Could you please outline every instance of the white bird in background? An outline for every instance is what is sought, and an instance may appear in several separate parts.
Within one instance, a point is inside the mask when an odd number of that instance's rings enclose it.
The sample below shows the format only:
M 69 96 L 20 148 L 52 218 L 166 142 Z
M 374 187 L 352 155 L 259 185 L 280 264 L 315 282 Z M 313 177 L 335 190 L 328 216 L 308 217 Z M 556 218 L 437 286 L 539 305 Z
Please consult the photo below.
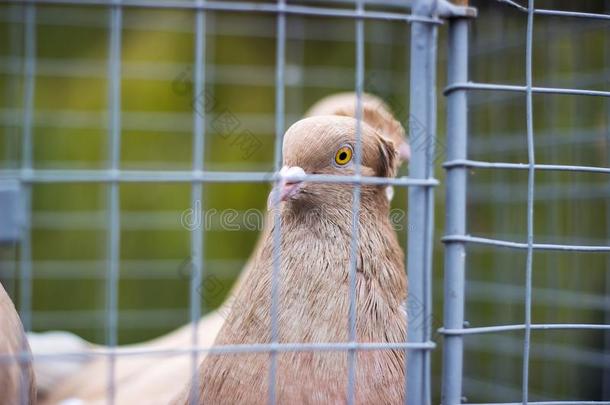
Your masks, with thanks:
M 353 230 L 353 183 L 319 183 L 287 178 L 271 194 L 282 201 L 273 207 L 281 219 L 278 304 L 277 327 L 279 343 L 349 343 L 350 279 Z M 355 275 L 355 340 L 359 342 L 396 343 L 406 342 L 406 316 L 402 304 L 407 298 L 407 282 L 403 254 L 389 218 L 390 205 L 383 185 L 361 185 Z M 350 117 L 316 116 L 301 120 L 290 127 L 284 136 L 283 161 L 285 175 L 320 174 L 346 176 L 360 172 L 364 176 L 394 177 L 397 152 L 394 144 L 365 123 L 361 125 L 361 163 L 356 167 L 356 120 Z M 347 402 L 348 372 L 348 352 L 344 351 L 290 351 L 277 353 L 275 398 L 278 404 L 343 404 Z M 215 341 L 215 345 L 271 343 L 271 294 L 274 271 L 274 235 L 272 229 L 265 236 L 258 254 L 237 291 L 234 304 Z M 202 361 L 195 396 L 199 404 L 267 404 L 269 396 L 269 352 L 209 355 Z M 405 350 L 387 349 L 356 352 L 355 404 L 404 404 Z M 191 389 L 190 384 L 176 400 L 177 404 L 189 404 Z
M 36 404 L 36 387 L 34 373 L 31 362 L 27 361 L 31 354 L 21 321 L 9 296 L 0 283 L 0 404 L 13 405 L 26 403 L 31 404 Z M 19 361 L 20 356 L 25 361 Z
M 141 403 L 145 397 L 145 402 L 151 404 L 164 404 L 174 398 L 191 376 L 192 357 L 188 353 L 164 357 L 148 355 L 120 357 L 121 350 L 146 350 L 185 349 L 191 346 L 193 329 L 190 323 L 164 336 L 148 342 L 119 347 L 115 364 L 116 404 Z M 53 363 L 34 362 L 35 370 L 39 375 L 39 390 L 45 403 L 56 403 L 73 397 L 88 403 L 105 403 L 108 383 L 107 379 L 108 361 L 103 355 L 63 361 L 58 367 L 52 368 Z M 399 158 L 394 160 L 394 169 L 409 159 L 410 151 L 403 127 L 393 116 L 388 106 L 378 97 L 364 93 L 362 99 L 362 120 L 379 134 L 392 141 L 396 147 Z M 251 266 L 253 261 L 261 251 L 262 242 L 271 228 L 272 216 L 268 216 L 254 251 L 229 295 L 221 307 L 202 317 L 198 323 L 198 346 L 211 347 L 229 311 L 234 298 Z M 49 333 L 35 334 L 33 349 L 35 360 L 38 353 L 84 352 L 91 353 L 99 348 L 75 336 L 66 338 L 64 342 Z M 356 93 L 347 92 L 331 95 L 317 102 L 306 112 L 305 116 L 334 115 L 356 117 Z M 53 337 L 54 341 L 45 343 L 46 335 Z M 201 352 L 199 359 L 206 355 Z

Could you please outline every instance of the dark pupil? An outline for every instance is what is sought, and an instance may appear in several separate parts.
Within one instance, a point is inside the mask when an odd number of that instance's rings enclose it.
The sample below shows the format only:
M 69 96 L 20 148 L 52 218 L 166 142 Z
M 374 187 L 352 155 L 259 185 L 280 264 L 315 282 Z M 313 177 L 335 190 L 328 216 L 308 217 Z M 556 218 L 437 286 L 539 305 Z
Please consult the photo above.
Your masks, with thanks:
M 341 152 L 339 156 L 339 160 L 343 161 L 344 160 L 347 158 L 347 153 L 345 152 Z

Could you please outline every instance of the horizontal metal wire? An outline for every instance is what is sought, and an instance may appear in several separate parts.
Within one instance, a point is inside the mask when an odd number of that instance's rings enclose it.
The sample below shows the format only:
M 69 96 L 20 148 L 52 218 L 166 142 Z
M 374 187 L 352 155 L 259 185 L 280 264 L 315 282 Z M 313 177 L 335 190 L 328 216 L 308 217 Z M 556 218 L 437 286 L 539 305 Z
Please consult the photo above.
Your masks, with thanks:
M 120 4 L 106 0 L 2 0 L 1 3 L 18 4 L 53 5 L 122 7 L 129 8 L 175 9 L 198 10 L 204 10 L 255 13 L 253 12 L 311 16 L 356 19 L 369 19 L 410 22 L 418 22 L 434 24 L 442 24 L 442 20 L 435 18 L 431 18 L 396 12 L 370 11 L 359 11 L 347 9 L 289 5 L 270 3 L 258 3 L 215 1 L 198 2 L 177 0 L 122 0 Z
M 508 104 L 518 104 L 522 103 L 523 99 L 521 92 L 511 91 L 494 92 L 490 91 L 486 92 L 471 92 L 468 101 L 468 107 L 479 111 L 482 109 L 488 109 L 492 106 L 496 108 Z M 591 80 L 592 84 L 606 83 L 601 80 Z M 573 87 L 577 86 L 573 82 L 568 86 Z M 538 87 L 545 87 L 547 84 L 542 84 Z M 584 85 L 581 87 L 591 87 L 588 85 Z
M 528 401 L 527 404 L 544 405 L 610 405 L 610 401 Z M 469 403 L 469 405 L 523 405 L 523 402 L 503 402 L 501 403 Z
M 412 7 L 412 0 L 362 0 L 361 2 L 366 6 L 387 7 L 407 10 Z M 285 3 L 292 3 L 296 4 L 301 3 L 313 3 L 324 4 L 326 7 L 330 4 L 334 4 L 338 6 L 354 6 L 354 0 L 290 0 Z M 4 0 L 0 2 L 7 2 Z M 35 2 L 37 0 L 31 0 Z
M 89 12 L 95 8 L 41 8 L 37 14 L 37 23 L 47 25 L 73 26 L 84 27 L 107 27 L 106 21 L 100 21 L 98 14 Z M 123 23 L 123 27 L 130 30 L 161 31 L 194 33 L 193 26 L 185 23 L 181 17 L 166 16 L 162 19 L 144 19 L 139 16 L 125 15 Z M 237 21 L 224 21 L 213 26 L 213 34 L 218 35 L 238 35 L 252 37 L 260 37 L 275 38 L 275 27 L 266 24 L 254 23 L 250 20 Z M 480 36 L 475 39 L 470 55 L 474 57 L 478 55 L 503 52 L 507 49 L 521 47 L 523 37 L 508 31 L 500 42 L 496 37 Z M 335 40 L 353 42 L 353 37 L 351 33 L 338 30 L 328 30 L 323 27 L 319 29 L 313 28 L 307 30 L 306 35 L 307 39 Z M 563 27 L 551 27 L 551 33 L 555 39 L 567 35 L 574 36 L 582 33 L 604 28 L 603 21 L 597 20 L 598 26 L 592 22 L 576 26 L 570 26 L 568 30 Z M 410 8 L 409 2 L 383 0 L 379 1 L 366 1 L 371 5 L 380 5 L 401 8 Z M 371 30 L 367 35 L 366 42 L 388 43 L 389 37 Z M 20 23 L 22 18 L 9 14 L 0 16 L 0 21 Z M 353 4 L 353 0 L 314 0 L 328 4 Z M 303 39 L 299 31 L 287 30 L 287 39 Z M 317 21 L 307 21 L 307 27 L 313 27 Z M 444 54 L 440 53 L 438 61 L 444 62 Z M 214 18 L 211 14 L 208 18 Z
M 66 27 L 104 28 L 108 25 L 104 20 L 99 18 L 99 10 L 95 8 L 68 8 L 41 8 L 37 15 L 37 24 Z M 211 13 L 208 17 L 209 35 L 219 36 L 241 36 L 251 38 L 275 38 L 275 27 L 268 24 L 265 20 L 245 18 L 223 19 L 221 24 L 216 23 L 212 26 L 215 17 Z M 139 15 L 126 14 L 123 23 L 123 28 L 127 31 L 155 31 L 177 33 L 194 33 L 194 28 L 192 24 L 185 24 L 184 16 L 165 15 L 161 18 L 143 18 Z M 287 30 L 285 39 L 300 40 L 316 40 L 346 42 L 353 43 L 353 34 L 339 29 L 328 30 L 328 21 L 308 18 L 306 30 Z M 393 39 L 382 32 L 371 30 L 366 39 L 366 43 L 391 43 Z M 0 22 L 22 23 L 22 18 L 17 15 L 6 14 L 8 15 L 0 15 Z
M 500 84 L 484 83 L 466 82 L 464 83 L 458 83 L 445 87 L 443 94 L 447 95 L 458 90 L 469 90 L 496 91 L 520 92 L 527 93 L 527 87 L 525 86 Z M 610 91 L 605 91 L 565 88 L 543 87 L 531 87 L 532 93 L 543 94 L 581 95 L 586 96 L 610 97 Z
M 0 173 L 0 180 L 13 180 L 17 179 L 25 183 L 75 183 L 144 182 L 164 183 L 169 182 L 237 183 L 268 182 L 274 182 L 283 178 L 275 173 L 253 172 L 220 172 L 198 171 L 147 171 L 125 170 L 5 170 Z M 376 185 L 417 186 L 436 186 L 440 183 L 435 179 L 414 179 L 406 177 L 392 178 L 381 177 L 326 175 L 313 174 L 295 178 L 283 177 L 288 180 L 299 180 L 317 183 L 342 183 Z
M 610 20 L 610 15 L 606 14 L 594 13 L 589 13 L 570 11 L 555 10 L 543 9 L 534 9 L 533 12 L 538 15 L 544 15 L 566 17 L 570 17 L 591 19 L 595 19 Z M 519 10 L 528 13 L 528 8 L 519 4 L 514 1 L 510 0 L 498 0 L 496 1 L 510 5 Z
M 522 11 L 526 12 L 528 11 L 527 8 L 511 0 L 497 0 L 498 2 L 508 4 Z
M 456 167 L 482 168 L 487 169 L 505 169 L 526 170 L 530 169 L 531 165 L 524 163 L 487 162 L 465 159 L 458 159 L 445 162 L 442 167 L 449 169 Z M 545 164 L 533 164 L 534 170 L 559 171 L 579 172 L 600 173 L 605 173 L 610 174 L 610 168 L 591 166 L 558 165 Z
M 177 129 L 184 132 L 191 132 L 190 112 L 134 111 L 123 111 L 122 130 L 165 132 L 175 133 Z M 350 86 L 349 69 L 323 66 L 309 66 L 305 69 L 296 65 L 289 65 L 286 76 L 286 85 L 299 87 L 318 87 L 344 89 Z M 105 112 L 94 110 L 55 109 L 37 109 L 33 120 L 35 126 L 70 128 L 106 128 Z M 233 64 L 208 64 L 210 72 L 207 82 L 247 86 L 273 86 L 273 68 Z M 62 77 L 104 77 L 105 73 L 98 60 L 77 58 L 67 59 L 42 58 L 37 60 L 37 76 Z M 189 64 L 175 63 L 124 62 L 122 65 L 123 77 L 135 80 L 172 80 L 189 68 Z M 268 114 L 232 112 L 237 117 L 244 127 L 257 134 L 274 132 Z M 489 106 L 491 102 L 509 102 L 519 95 L 512 92 L 495 93 L 491 97 L 476 97 L 468 102 L 470 107 Z M 23 60 L 17 57 L 0 57 L 0 72 L 8 74 L 20 74 Z M 4 125 L 18 126 L 22 124 L 20 118 L 21 110 L 14 108 L 0 108 L 0 120 Z M 573 82 L 582 86 L 600 83 L 610 74 L 609 69 L 592 72 Z M 380 81 L 377 90 L 395 94 L 396 88 L 387 87 L 386 81 Z M 381 69 L 371 69 L 370 72 L 381 77 L 391 77 L 391 72 Z M 294 122 L 301 117 L 297 114 L 287 114 L 286 119 L 289 123 Z M 559 75 L 553 81 L 561 83 L 568 81 L 567 76 Z
M 503 325 L 483 327 L 479 327 L 456 329 L 450 329 L 442 328 L 438 329 L 438 333 L 445 335 L 471 335 L 487 333 L 492 333 L 514 331 L 525 330 L 526 325 L 522 324 L 517 324 L 515 325 Z M 600 324 L 532 324 L 529 326 L 531 330 L 610 330 L 610 325 Z
M 84 352 L 42 353 L 36 355 L 36 361 L 51 361 L 59 359 L 101 357 L 111 355 L 117 357 L 150 356 L 159 356 L 163 357 L 190 354 L 194 352 L 212 354 L 245 354 L 279 352 L 316 352 L 357 351 L 398 350 L 431 350 L 436 347 L 436 343 L 432 341 L 427 342 L 391 343 L 372 342 L 366 343 L 353 342 L 339 343 L 281 343 L 259 344 L 221 345 L 209 347 L 193 346 L 171 349 L 145 349 L 136 348 L 124 349 L 120 348 L 114 349 L 105 348 Z M 15 361 L 16 356 L 0 354 L 0 364 Z
M 362 4 L 366 6 L 377 6 L 388 7 L 402 9 L 410 9 L 412 6 L 412 0 L 361 0 Z M 354 6 L 354 0 L 290 0 L 286 3 L 317 3 L 327 5 L 331 4 L 335 4 L 339 6 Z
M 105 263 L 102 259 L 96 260 L 37 260 L 32 262 L 34 272 L 32 278 L 37 279 L 63 279 L 67 280 L 98 279 L 104 279 Z M 177 279 L 184 276 L 183 272 L 188 264 L 188 257 L 178 259 L 155 259 L 149 260 L 125 259 L 121 260 L 122 279 L 137 280 L 156 280 Z M 610 310 L 610 297 L 598 295 L 561 290 L 562 296 L 555 295 L 554 290 L 537 288 L 535 293 L 537 300 L 550 305 L 563 305 L 571 307 L 588 308 L 603 310 Z M 500 298 L 504 301 L 517 302 L 522 298 L 522 286 L 503 283 L 498 284 L 469 281 L 469 289 L 471 298 L 479 300 Z M 239 273 L 245 263 L 245 258 L 241 260 L 217 259 L 208 259 L 205 263 L 206 267 L 216 278 L 233 277 Z M 19 276 L 18 268 L 9 268 L 14 262 L 6 259 L 0 261 L 0 277 L 10 279 Z
M 610 69 L 604 68 L 584 73 L 565 73 L 549 74 L 544 81 L 541 80 L 538 87 L 581 88 L 586 88 L 599 85 L 607 85 L 605 78 L 610 74 Z M 499 93 L 473 93 L 468 102 L 469 107 L 482 108 L 489 108 L 492 101 L 495 103 L 503 103 L 512 102 L 516 100 L 521 100 L 521 95 L 517 92 L 503 92 Z
M 450 243 L 455 242 L 472 243 L 517 249 L 528 249 L 528 244 L 516 242 L 487 238 L 475 237 L 468 235 L 447 235 L 440 240 L 444 243 Z M 533 249 L 536 250 L 573 251 L 588 252 L 610 252 L 610 246 L 597 246 L 575 245 L 547 244 L 533 243 Z
M 365 6 L 380 6 L 397 8 L 404 9 L 410 9 L 412 6 L 413 0 L 359 0 L 359 2 Z M 354 6 L 355 3 L 354 0 L 288 0 L 287 3 L 314 3 L 333 4 L 333 3 L 346 5 L 347 6 Z
M 350 86 L 351 82 L 346 76 L 352 71 L 348 68 L 319 65 L 309 65 L 305 67 L 293 64 L 288 64 L 285 84 L 289 86 L 307 87 L 345 88 Z M 273 86 L 273 67 L 242 64 L 225 64 L 209 63 L 205 65 L 211 70 L 207 83 L 215 83 L 254 86 Z M 37 77 L 80 77 L 105 78 L 105 72 L 98 59 L 90 58 L 37 58 Z M 185 63 L 134 61 L 123 61 L 122 66 L 124 78 L 132 80 L 174 80 L 191 66 Z M 581 87 L 606 83 L 604 79 L 610 74 L 610 70 L 605 68 L 579 75 L 558 74 L 549 76 L 548 82 L 567 83 Z M 19 75 L 25 59 L 18 56 L 0 56 L 0 73 Z M 369 72 L 371 76 L 390 77 L 395 73 L 387 69 L 371 68 Z M 384 80 L 374 84 L 380 90 L 398 94 L 399 88 L 388 86 Z M 488 105 L 488 99 L 474 100 L 469 101 L 470 106 Z M 515 95 L 508 93 L 493 99 L 500 101 L 511 100 Z M 60 110 L 66 113 L 100 113 L 97 111 L 88 112 L 81 110 Z M 347 38 L 334 38 L 330 33 L 323 39 L 337 41 L 342 40 L 348 42 Z M 304 41 L 322 39 L 318 37 L 311 37 L 308 32 L 307 38 L 297 38 Z M 379 38 L 376 42 L 367 38 L 367 43 L 390 43 Z M 5 114 L 16 113 L 12 109 L 1 109 Z M 143 112 L 124 111 L 128 114 L 142 114 Z M 36 114 L 47 112 L 37 109 Z M 259 27 L 253 26 L 252 30 L 258 31 Z M 51 112 L 58 112 L 57 108 Z
M 563 17 L 570 17 L 591 19 L 604 20 L 610 20 L 610 15 L 606 14 L 593 13 L 589 13 L 569 11 L 555 10 L 542 9 L 538 9 L 533 12 L 539 15 L 558 16 Z

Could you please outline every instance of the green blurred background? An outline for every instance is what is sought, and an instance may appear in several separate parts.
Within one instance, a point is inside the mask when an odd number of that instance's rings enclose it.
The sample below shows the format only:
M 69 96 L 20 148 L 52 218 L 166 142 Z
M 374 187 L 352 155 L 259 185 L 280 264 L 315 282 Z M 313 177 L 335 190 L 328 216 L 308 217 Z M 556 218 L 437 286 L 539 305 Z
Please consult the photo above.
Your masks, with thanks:
M 41 169 L 102 169 L 108 167 L 108 66 L 109 11 L 101 6 L 39 6 L 37 10 L 35 103 L 33 137 L 34 168 Z M 121 99 L 121 169 L 188 170 L 192 167 L 193 118 L 201 103 L 190 82 L 194 58 L 194 14 L 187 10 L 125 8 L 123 20 Z M 66 329 L 101 344 L 106 335 L 107 186 L 100 184 L 35 184 L 32 190 L 33 330 Z M 276 22 L 274 15 L 206 12 L 206 105 L 205 170 L 270 172 L 273 168 Z M 120 187 L 121 221 L 119 303 L 119 343 L 126 344 L 156 337 L 188 322 L 190 234 L 181 224 L 181 214 L 190 206 L 190 184 L 123 183 Z M 288 16 L 286 55 L 286 124 L 296 121 L 317 99 L 335 92 L 353 90 L 355 73 L 354 22 L 346 19 Z M 610 253 L 535 252 L 533 264 L 533 323 L 610 323 Z M 531 400 L 610 400 L 610 337 L 601 331 L 533 331 L 530 383 Z M 534 85 L 610 90 L 610 21 L 536 16 L 534 31 Z M 247 225 L 249 209 L 265 210 L 267 184 L 205 184 L 202 208 L 211 214 L 205 230 L 205 277 L 202 312 L 218 307 L 253 248 L 258 234 Z M 610 183 L 606 174 L 536 173 L 535 242 L 544 243 L 607 245 L 610 232 Z M 534 95 L 534 122 L 537 163 L 609 166 L 610 100 L 596 97 Z M 525 252 L 471 245 L 467 261 L 467 318 L 471 326 L 524 323 Z M 480 13 L 471 30 L 470 78 L 477 82 L 524 84 L 526 15 L 503 3 L 473 0 Z M 468 231 L 474 235 L 523 242 L 526 235 L 526 171 L 473 170 L 469 179 Z M 470 95 L 470 157 L 481 161 L 527 162 L 525 99 L 523 93 L 475 92 Z M 21 166 L 24 80 L 24 7 L 0 3 L 0 169 L 13 169 Z M 464 394 L 469 401 L 520 401 L 523 332 L 466 337 Z M 408 116 L 410 27 L 402 22 L 366 21 L 366 90 L 386 99 L 404 124 Z M 436 195 L 434 328 L 442 326 L 442 243 L 445 189 L 441 184 Z M 19 305 L 19 244 L 0 246 L 0 281 Z M 443 89 L 446 69 L 446 26 L 440 27 L 438 72 L 440 153 L 445 135 Z M 610 14 L 610 1 L 538 1 L 537 7 Z M 434 353 L 433 390 L 437 404 L 440 385 L 442 338 L 435 337 L 440 346 Z M 235 212 L 238 231 L 223 228 L 220 212 Z M 393 207 L 406 209 L 406 190 L 398 190 Z M 245 132 L 256 147 L 245 147 L 239 136 Z M 436 173 L 443 182 L 440 158 Z

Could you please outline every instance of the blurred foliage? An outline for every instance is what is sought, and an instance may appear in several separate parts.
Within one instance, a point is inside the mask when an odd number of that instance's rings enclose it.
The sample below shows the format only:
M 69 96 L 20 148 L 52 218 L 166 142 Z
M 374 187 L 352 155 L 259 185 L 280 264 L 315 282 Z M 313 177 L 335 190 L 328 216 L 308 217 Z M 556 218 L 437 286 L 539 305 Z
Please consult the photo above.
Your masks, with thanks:
M 136 170 L 191 170 L 193 153 L 204 153 L 206 170 L 270 172 L 273 168 L 275 88 L 275 17 L 263 14 L 206 13 L 204 94 L 194 94 L 192 79 L 194 64 L 194 20 L 192 12 L 127 8 L 123 15 L 121 98 L 121 168 Z M 39 6 L 37 10 L 35 104 L 33 139 L 33 167 L 40 169 L 102 169 L 108 167 L 108 10 L 96 7 Z M 32 187 L 33 330 L 68 329 L 96 343 L 104 343 L 106 324 L 107 186 L 100 184 L 37 184 Z M 119 305 L 119 342 L 123 344 L 152 338 L 188 322 L 190 237 L 180 218 L 190 205 L 191 184 L 123 183 L 120 187 L 121 219 Z M 355 35 L 353 20 L 289 16 L 286 52 L 286 126 L 297 120 L 311 104 L 327 94 L 354 89 Z M 609 254 L 536 252 L 534 259 L 533 323 L 609 323 Z M 531 399 L 610 400 L 610 373 L 601 366 L 610 364 L 610 337 L 597 331 L 532 332 Z M 608 175 L 540 172 L 536 173 L 535 242 L 544 243 L 608 245 L 610 224 Z M 536 85 L 609 90 L 609 22 L 536 16 L 534 38 L 534 81 Z M 537 163 L 608 166 L 610 106 L 605 98 L 550 95 L 534 95 L 534 119 Z M 469 246 L 466 318 L 472 326 L 523 323 L 524 304 L 525 252 Z M 473 0 L 481 15 L 472 25 L 470 77 L 475 82 L 524 84 L 526 15 L 505 4 Z M 468 230 L 473 235 L 524 242 L 526 234 L 526 171 L 472 170 L 469 182 Z M 527 162 L 525 100 L 522 93 L 472 92 L 470 98 L 470 157 L 484 161 Z M 22 160 L 24 7 L 0 4 L 0 169 L 20 168 Z M 469 401 L 520 401 L 522 332 L 466 337 L 464 391 Z M 400 22 L 366 21 L 366 90 L 386 98 L 404 124 L 408 119 L 410 27 Z M 222 230 L 216 217 L 204 233 L 205 275 L 222 283 L 203 287 L 202 312 L 218 307 L 254 246 L 257 232 Z M 201 206 L 204 211 L 265 209 L 268 185 L 248 184 L 205 184 Z M 436 194 L 435 269 L 435 328 L 442 324 L 442 246 L 440 242 L 444 224 L 444 190 L 441 185 Z M 0 248 L 0 279 L 19 304 L 19 248 L 15 245 Z M 446 27 L 439 28 L 439 148 L 443 153 L 445 132 L 443 88 L 446 68 Z M 538 1 L 536 7 L 610 13 L 610 1 Z M 205 149 L 193 151 L 193 121 L 205 110 Z M 434 354 L 433 393 L 439 393 L 442 341 Z M 259 145 L 253 152 L 237 139 L 246 131 Z M 398 189 L 394 206 L 406 208 L 406 192 Z M 445 179 L 438 161 L 437 177 Z

